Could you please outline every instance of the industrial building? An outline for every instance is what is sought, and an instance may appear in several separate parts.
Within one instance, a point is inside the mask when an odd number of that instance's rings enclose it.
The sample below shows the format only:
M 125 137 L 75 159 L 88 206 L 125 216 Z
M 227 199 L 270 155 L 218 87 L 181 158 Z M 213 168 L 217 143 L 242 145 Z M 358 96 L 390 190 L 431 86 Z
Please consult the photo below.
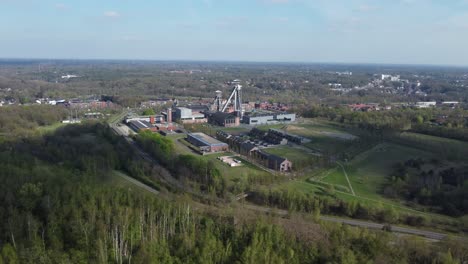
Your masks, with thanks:
M 179 121 L 184 124 L 202 123 L 206 123 L 207 121 L 204 114 L 197 111 L 196 112 L 197 108 L 193 109 L 185 107 L 178 107 L 175 109 L 175 113 L 173 113 L 175 120 Z
M 238 136 L 234 136 L 224 131 L 217 131 L 217 138 L 226 142 L 230 146 L 231 151 L 239 153 L 241 155 L 246 157 L 250 160 L 270 169 L 282 172 L 288 172 L 292 170 L 292 162 L 285 158 L 272 154 L 263 151 L 259 145 L 253 143 L 246 140 L 242 137 Z
M 207 135 L 203 133 L 191 133 L 187 135 L 187 141 L 194 145 L 195 146 L 199 147 L 202 152 L 218 152 L 227 151 L 228 149 L 228 144 L 222 142 Z
M 257 151 L 252 151 L 252 157 L 258 162 L 268 168 L 274 170 L 282 172 L 286 172 L 291 171 L 292 167 L 292 162 L 285 158 L 272 154 L 267 153 L 261 150 L 255 150 Z
M 294 113 L 278 112 L 271 112 L 264 111 L 260 112 L 252 112 L 243 116 L 243 123 L 250 125 L 271 124 L 286 122 L 294 122 L 296 119 L 296 114 Z
M 240 118 L 236 115 L 232 113 L 216 112 L 208 114 L 208 119 L 209 123 L 220 126 L 227 127 L 232 127 L 239 126 L 240 124 Z
M 169 108 L 167 113 L 163 113 L 163 115 L 139 116 L 130 116 L 125 119 L 125 123 L 131 128 L 135 131 L 138 132 L 142 130 L 149 130 L 154 132 L 167 131 L 173 131 L 177 129 L 177 125 L 172 122 L 172 112 Z
M 126 123 L 128 123 L 131 121 L 144 121 L 148 122 L 152 124 L 157 123 L 164 123 L 165 118 L 164 117 L 163 115 L 153 115 L 151 116 L 139 116 L 127 117 L 125 120 Z
M 143 130 L 149 130 L 155 132 L 157 131 L 157 128 L 155 127 L 150 123 L 144 120 L 133 120 L 126 123 L 130 126 L 129 127 L 133 129 L 134 131 L 139 132 Z

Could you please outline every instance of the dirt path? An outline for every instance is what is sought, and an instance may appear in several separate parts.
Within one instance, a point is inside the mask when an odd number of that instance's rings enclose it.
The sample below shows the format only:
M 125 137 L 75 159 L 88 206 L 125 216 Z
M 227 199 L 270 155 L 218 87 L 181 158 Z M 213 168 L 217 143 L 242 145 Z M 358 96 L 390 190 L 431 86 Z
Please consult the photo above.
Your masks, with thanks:
M 341 163 L 337 161 L 336 163 L 341 167 L 346 179 L 348 183 L 348 185 L 350 189 L 353 196 L 357 196 L 356 195 L 351 184 L 346 171 L 344 167 Z

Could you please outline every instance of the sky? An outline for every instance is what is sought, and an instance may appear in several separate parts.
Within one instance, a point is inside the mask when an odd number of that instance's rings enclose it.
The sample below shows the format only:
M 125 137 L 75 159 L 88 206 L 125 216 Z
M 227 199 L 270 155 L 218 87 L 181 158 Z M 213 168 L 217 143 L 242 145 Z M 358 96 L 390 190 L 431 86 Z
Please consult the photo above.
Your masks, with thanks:
M 468 0 L 163 0 L 0 0 L 0 58 L 96 59 L 191 60 L 295 62 L 366 63 L 468 65 Z

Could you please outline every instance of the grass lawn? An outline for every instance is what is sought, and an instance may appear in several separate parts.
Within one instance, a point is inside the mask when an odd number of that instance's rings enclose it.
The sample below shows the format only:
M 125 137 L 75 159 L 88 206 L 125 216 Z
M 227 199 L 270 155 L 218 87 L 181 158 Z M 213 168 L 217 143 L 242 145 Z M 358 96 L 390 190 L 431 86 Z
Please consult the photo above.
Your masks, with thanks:
M 468 156 L 468 143 L 463 141 L 446 138 L 427 135 L 417 133 L 405 132 L 400 134 L 400 136 L 395 139 L 398 143 L 416 148 L 422 149 L 431 152 L 438 152 L 438 159 L 447 159 L 452 160 L 467 161 L 466 157 Z
M 110 177 L 105 181 L 107 181 L 106 183 L 116 187 L 123 188 L 127 189 L 126 190 L 135 192 L 140 193 L 146 193 L 151 195 L 155 195 L 154 193 L 150 191 L 146 188 L 138 184 L 136 184 L 127 180 L 120 176 L 120 175 L 124 175 L 131 178 L 130 176 L 125 173 L 121 171 L 112 171 L 114 172 L 110 173 Z
M 287 158 L 289 160 L 293 163 L 293 170 L 295 167 L 298 171 L 315 163 L 316 157 L 313 155 L 301 149 L 286 146 L 282 146 L 280 147 L 269 148 L 263 149 L 263 150 L 268 153 Z
M 363 205 L 370 206 L 376 208 L 392 208 L 401 213 L 409 213 L 414 215 L 427 216 L 437 220 L 446 222 L 449 221 L 453 221 L 454 219 L 448 216 L 433 213 L 429 213 L 414 209 L 407 206 L 401 203 L 384 199 L 370 199 L 372 198 L 354 196 L 349 193 L 344 193 L 339 191 L 335 191 L 333 195 L 336 198 L 344 200 L 350 202 L 354 202 L 359 203 Z M 314 193 L 318 195 L 326 195 L 332 197 L 325 190 L 326 186 L 320 186 L 308 181 L 302 180 L 304 181 L 292 181 L 277 188 L 291 188 L 297 191 L 307 193 Z
M 362 196 L 366 197 L 379 199 L 381 197 L 380 193 L 382 185 L 385 182 L 386 178 L 393 169 L 393 165 L 398 162 L 403 162 L 411 158 L 421 158 L 426 159 L 434 157 L 434 154 L 416 149 L 390 143 L 384 143 L 378 145 L 370 150 L 361 154 L 344 166 L 354 190 L 358 196 Z
M 37 130 L 41 135 L 44 134 L 52 132 L 59 128 L 67 125 L 67 124 L 59 122 L 58 122 L 51 125 L 45 126 L 41 126 L 37 127 Z
M 334 185 L 342 186 L 344 187 L 350 192 L 349 190 L 348 183 L 346 180 L 342 170 L 341 167 L 337 167 L 328 171 L 327 174 L 321 181 Z
M 287 131 L 305 137 L 313 137 L 319 134 L 334 136 L 338 137 L 339 135 L 345 139 L 354 137 L 353 135 L 342 129 L 338 127 L 332 122 L 322 120 L 318 119 L 306 118 L 300 120 L 302 121 L 295 124 L 290 124 L 285 127 Z
M 205 155 L 203 156 L 195 153 L 187 146 L 188 142 L 183 142 L 185 135 L 177 135 L 168 137 L 173 141 L 177 153 L 182 154 L 187 154 L 191 155 L 198 156 L 204 159 L 213 161 L 216 167 L 221 171 L 222 175 L 228 179 L 231 183 L 239 181 L 246 181 L 250 177 L 258 177 L 268 175 L 269 173 L 260 168 L 246 160 L 240 157 L 235 157 L 242 162 L 242 166 L 236 167 L 231 167 L 216 158 L 223 156 L 232 156 L 236 155 L 230 152 L 225 152 Z
M 187 124 L 183 126 L 189 131 L 192 132 L 201 132 L 211 136 L 215 137 L 217 131 L 221 130 L 234 134 L 246 133 L 250 131 L 251 128 L 246 126 L 232 127 L 225 127 L 217 126 L 210 124 L 205 123 L 203 124 Z
M 304 146 L 324 153 L 335 154 L 342 152 L 351 147 L 353 142 L 351 140 L 347 140 L 339 139 L 323 135 L 319 135 L 312 137 L 307 137 L 311 139 L 311 142 L 305 143 Z
M 258 129 L 263 131 L 267 131 L 271 128 L 278 129 L 282 129 L 287 125 L 283 124 L 271 124 L 269 125 L 262 125 L 254 126 Z
M 333 125 L 333 123 L 316 119 L 303 119 L 301 123 L 287 125 L 283 129 L 289 133 L 305 137 L 311 139 L 311 142 L 304 144 L 306 147 L 326 153 L 331 154 L 336 154 L 350 149 L 354 145 L 355 141 L 358 137 L 348 132 Z
M 407 212 L 418 213 L 414 210 L 419 210 L 423 208 L 410 208 L 401 201 L 393 200 L 382 197 L 381 193 L 381 188 L 385 181 L 387 176 L 392 170 L 393 165 L 397 162 L 402 162 L 412 158 L 431 159 L 435 154 L 422 151 L 417 149 L 390 143 L 383 143 L 359 155 L 347 164 L 343 164 L 351 184 L 357 196 L 353 196 L 350 192 L 342 192 L 342 188 L 336 188 L 335 197 L 348 201 L 355 201 L 363 204 L 381 207 L 393 207 L 398 210 Z M 338 166 L 317 176 L 314 180 L 320 180 L 327 184 L 332 184 L 336 186 L 348 186 L 345 176 L 341 167 Z M 323 189 L 324 187 L 319 184 L 309 180 L 304 183 L 317 186 L 315 188 Z M 435 214 L 429 214 L 433 216 L 446 218 L 446 217 Z M 298 190 L 308 190 L 303 187 Z M 427 213 L 421 212 L 421 214 L 428 215 Z
M 260 168 L 246 160 L 238 156 L 235 158 L 242 162 L 242 166 L 235 167 L 231 167 L 216 158 L 223 156 L 234 156 L 234 154 L 229 152 L 219 153 L 202 156 L 206 159 L 214 161 L 217 167 L 222 173 L 225 176 L 229 179 L 234 179 L 238 178 L 247 179 L 248 177 L 252 177 L 266 174 L 270 174 L 269 173 Z

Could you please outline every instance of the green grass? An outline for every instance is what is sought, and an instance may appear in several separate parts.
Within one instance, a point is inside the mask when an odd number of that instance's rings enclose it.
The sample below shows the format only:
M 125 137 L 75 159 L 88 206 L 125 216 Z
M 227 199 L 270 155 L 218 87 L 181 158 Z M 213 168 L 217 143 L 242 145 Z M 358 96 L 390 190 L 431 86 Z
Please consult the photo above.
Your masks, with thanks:
M 313 137 L 309 137 L 312 141 L 304 144 L 304 145 L 309 148 L 325 153 L 334 154 L 340 153 L 346 150 L 350 147 L 352 146 L 352 141 L 333 138 L 327 136 L 320 135 Z
M 187 146 L 191 144 L 184 140 L 185 135 L 177 135 L 175 136 L 169 137 L 174 143 L 175 149 L 178 154 L 187 154 L 191 155 L 198 156 L 204 159 L 213 161 L 216 167 L 219 169 L 223 176 L 227 178 L 229 183 L 232 184 L 238 181 L 246 181 L 250 177 L 258 177 L 270 174 L 259 167 L 240 157 L 235 158 L 242 161 L 242 166 L 236 167 L 231 167 L 216 158 L 223 156 L 234 156 L 235 154 L 228 152 L 210 154 L 202 156 L 193 152 L 193 151 Z
M 333 126 L 329 123 L 325 124 L 320 122 L 314 121 L 309 121 L 308 123 L 300 124 L 295 124 L 287 125 L 285 128 L 287 131 L 301 136 L 308 137 L 314 137 L 318 135 L 323 135 L 331 137 L 340 137 L 344 139 L 350 139 L 356 137 L 346 131 L 339 129 Z
M 426 159 L 434 157 L 434 154 L 416 149 L 390 143 L 383 143 L 385 144 L 380 144 L 368 151 L 363 153 L 347 164 L 343 164 L 347 173 L 351 183 L 355 191 L 357 196 L 364 196 L 370 198 L 381 198 L 380 191 L 383 184 L 386 180 L 386 178 L 393 169 L 394 164 L 398 162 L 403 162 L 411 158 L 421 158 Z
M 433 136 L 416 133 L 404 132 L 399 135 L 399 136 L 392 138 L 392 141 L 405 145 L 424 150 L 431 152 L 437 152 L 440 159 L 457 160 L 466 161 L 466 157 L 468 156 L 468 144 L 467 142 L 451 139 Z
M 283 129 L 285 126 L 285 124 L 271 124 L 269 125 L 262 125 L 254 126 L 258 129 L 263 131 L 267 131 L 271 128 L 278 129 Z
M 148 190 L 129 181 L 119 176 L 118 174 L 123 174 L 129 177 L 131 177 L 130 176 L 121 171 L 115 171 L 112 173 L 110 173 L 110 177 L 107 180 L 107 184 L 109 184 L 116 187 L 123 188 L 136 192 L 141 192 L 150 194 L 155 195 L 148 191 Z
M 426 159 L 434 157 L 433 154 L 416 149 L 390 143 L 386 143 L 378 145 L 370 150 L 359 155 L 349 163 L 343 164 L 351 184 L 357 196 L 360 196 L 372 199 L 384 199 L 381 194 L 381 189 L 387 177 L 392 170 L 395 163 L 399 162 L 403 162 L 411 158 L 421 158 Z M 322 181 L 331 184 L 344 186 L 348 186 L 345 176 L 340 166 L 329 171 L 326 177 L 322 178 Z
M 220 130 L 237 134 L 238 133 L 246 132 L 250 131 L 250 128 L 241 126 L 239 127 L 226 127 L 216 126 L 211 124 L 205 123 L 201 124 L 187 124 L 183 126 L 189 131 L 192 132 L 200 132 L 214 137 L 216 136 L 216 132 Z
M 290 133 L 311 139 L 311 142 L 304 144 L 307 147 L 328 154 L 337 154 L 349 150 L 355 143 L 355 141 L 358 137 L 342 129 L 336 127 L 334 123 L 317 119 L 302 119 L 303 123 L 294 124 L 290 124 L 283 127 L 284 130 Z
M 291 161 L 293 164 L 293 168 L 300 170 L 304 168 L 314 164 L 316 157 L 309 153 L 301 149 L 291 147 L 287 146 L 280 146 L 282 147 L 277 147 L 264 149 L 265 152 L 279 156 L 284 157 Z
M 355 201 L 366 205 L 370 205 L 380 207 L 393 207 L 400 211 L 409 212 L 413 212 L 425 210 L 422 206 L 416 207 L 410 207 L 405 204 L 404 201 L 388 199 L 382 196 L 381 191 L 382 186 L 385 182 L 388 175 L 393 169 L 393 165 L 398 162 L 402 162 L 412 158 L 418 158 L 429 159 L 435 156 L 433 153 L 425 152 L 417 149 L 390 143 L 384 143 L 378 145 L 372 149 L 361 154 L 344 166 L 352 186 L 357 196 L 353 196 L 350 192 L 343 192 L 341 186 L 348 186 L 343 170 L 339 166 L 319 175 L 315 180 L 321 180 L 325 183 L 335 185 L 336 189 L 335 196 L 340 199 L 348 201 Z M 309 184 L 315 185 L 319 188 L 324 188 L 313 181 L 308 181 Z M 446 217 L 436 214 L 431 215 L 444 218 Z M 425 211 L 419 213 L 428 215 Z
M 214 161 L 217 167 L 222 173 L 226 177 L 229 179 L 246 179 L 250 176 L 257 176 L 266 174 L 270 174 L 269 173 L 260 168 L 246 160 L 242 158 L 237 156 L 236 158 L 242 162 L 242 166 L 235 167 L 231 167 L 216 158 L 223 156 L 233 156 L 233 153 L 219 153 L 217 154 L 213 154 L 202 156 L 206 159 Z
M 336 167 L 338 168 L 332 169 L 328 172 L 327 176 L 322 179 L 321 181 L 334 185 L 342 186 L 346 188 L 348 191 L 349 192 L 348 182 L 346 180 L 342 170 L 341 167 Z
M 52 132 L 59 128 L 67 125 L 67 124 L 59 122 L 58 122 L 51 125 L 45 126 L 41 126 L 37 127 L 37 132 L 38 130 L 40 134 L 44 134 Z

